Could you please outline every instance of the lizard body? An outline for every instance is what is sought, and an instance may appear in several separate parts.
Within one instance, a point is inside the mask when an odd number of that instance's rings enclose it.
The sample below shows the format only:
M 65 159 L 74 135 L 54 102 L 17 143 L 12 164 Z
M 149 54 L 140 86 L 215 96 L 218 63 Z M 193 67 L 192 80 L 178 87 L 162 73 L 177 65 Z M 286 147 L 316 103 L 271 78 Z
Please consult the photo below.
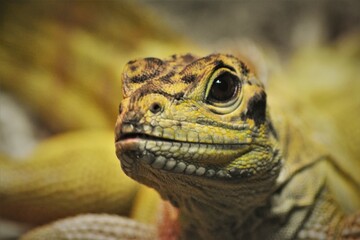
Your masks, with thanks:
M 203 58 L 187 55 L 175 55 L 166 60 L 148 58 L 128 62 L 123 75 L 123 99 L 119 108 L 119 115 L 116 126 L 116 151 L 125 173 L 136 180 L 157 190 L 162 198 L 171 202 L 162 207 L 162 215 L 156 231 L 133 221 L 118 217 L 115 224 L 109 225 L 114 216 L 100 215 L 88 215 L 62 220 L 30 232 L 22 239 L 87 239 L 91 236 L 106 239 L 255 239 L 359 239 L 359 185 L 338 166 L 336 161 L 306 136 L 307 130 L 293 119 L 281 110 L 270 97 L 269 102 L 263 85 L 256 77 L 239 59 L 230 55 L 215 54 Z M 84 229 L 93 234 L 85 234 Z M 66 234 L 70 229 L 73 234 Z
M 165 60 L 149 58 L 129 62 L 124 71 L 123 80 L 123 98 L 116 127 L 116 149 L 124 172 L 132 178 L 157 190 L 163 198 L 179 209 L 180 239 L 250 239 L 337 238 L 344 235 L 343 226 L 350 218 L 346 215 L 355 211 L 359 204 L 359 186 L 349 177 L 339 170 L 335 162 L 306 138 L 301 131 L 282 118 L 277 114 L 273 115 L 267 108 L 267 101 L 264 86 L 246 66 L 243 62 L 230 55 L 215 54 L 200 58 L 191 55 L 175 56 Z M 331 172 L 331 178 L 340 179 L 337 188 L 346 189 L 343 193 L 349 196 L 346 203 L 337 200 L 328 181 Z M 358 231 L 350 232 L 350 236 L 360 236 Z M 318 226 L 318 231 L 313 230 L 313 225 Z

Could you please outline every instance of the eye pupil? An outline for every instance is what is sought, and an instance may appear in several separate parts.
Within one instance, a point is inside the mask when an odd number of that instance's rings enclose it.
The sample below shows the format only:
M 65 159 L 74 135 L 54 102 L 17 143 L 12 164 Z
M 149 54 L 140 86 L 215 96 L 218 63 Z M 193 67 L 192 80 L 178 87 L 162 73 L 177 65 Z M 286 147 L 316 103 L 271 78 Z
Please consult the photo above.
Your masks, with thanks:
M 233 98 L 237 91 L 238 85 L 237 77 L 229 73 L 224 73 L 220 75 L 219 75 L 214 81 L 211 87 L 208 98 L 209 101 L 224 102 L 231 100 Z

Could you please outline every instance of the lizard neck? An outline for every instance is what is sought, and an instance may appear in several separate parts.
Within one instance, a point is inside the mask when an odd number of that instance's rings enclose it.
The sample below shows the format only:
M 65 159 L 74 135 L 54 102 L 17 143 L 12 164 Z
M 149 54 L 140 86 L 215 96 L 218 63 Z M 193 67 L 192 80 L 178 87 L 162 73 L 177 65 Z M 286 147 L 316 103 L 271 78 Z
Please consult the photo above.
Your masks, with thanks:
M 167 193 L 167 197 L 173 205 L 179 209 L 180 239 L 239 239 L 247 233 L 243 230 L 248 227 L 255 227 L 256 223 L 254 216 L 256 213 L 256 209 L 264 208 L 267 204 L 270 193 L 274 185 L 274 179 L 268 179 L 268 181 L 247 181 L 243 183 L 225 184 L 220 184 L 217 186 L 206 187 L 206 185 L 201 186 L 201 184 L 193 185 L 192 190 L 186 193 L 178 194 L 178 190 L 171 193 Z
M 230 180 L 216 181 L 212 181 L 206 178 L 189 176 L 185 174 L 181 176 L 181 181 L 177 181 L 170 189 L 168 186 L 172 180 L 168 178 L 160 179 L 159 184 L 154 185 L 164 200 L 168 200 L 175 207 L 179 209 L 179 239 L 241 239 L 249 235 L 263 220 L 263 213 L 270 212 L 271 204 L 270 205 L 271 196 L 277 187 L 278 171 L 281 167 L 282 163 L 282 155 L 278 150 L 278 145 L 274 134 L 269 134 L 269 141 L 272 147 L 273 157 L 268 160 L 274 163 L 273 169 L 260 175 L 253 176 L 248 178 L 239 179 L 235 181 Z M 162 184 L 167 181 L 167 185 Z

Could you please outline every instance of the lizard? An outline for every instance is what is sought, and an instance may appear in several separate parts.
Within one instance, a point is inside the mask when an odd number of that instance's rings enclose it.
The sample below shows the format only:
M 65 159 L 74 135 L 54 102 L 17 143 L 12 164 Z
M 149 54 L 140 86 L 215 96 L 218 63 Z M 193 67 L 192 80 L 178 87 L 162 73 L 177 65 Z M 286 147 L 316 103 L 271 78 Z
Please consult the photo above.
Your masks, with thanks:
M 359 208 L 360 196 L 359 185 L 338 166 L 333 158 L 306 138 L 305 134 L 275 112 L 279 110 L 267 108 L 267 96 L 264 86 L 244 62 L 232 55 L 215 54 L 200 58 L 189 54 L 180 56 L 175 55 L 168 59 L 148 58 L 129 62 L 125 68 L 123 76 L 123 96 L 115 129 L 116 137 L 116 152 L 125 173 L 132 178 L 157 190 L 163 199 L 168 200 L 175 208 L 179 209 L 179 239 L 315 239 L 360 238 L 360 213 L 355 213 Z M 331 186 L 332 179 L 337 179 L 337 186 Z
M 115 149 L 123 170 L 129 177 L 158 191 L 162 198 L 171 204 L 164 204 L 162 221 L 156 230 L 122 217 L 87 215 L 59 221 L 47 227 L 32 232 L 23 239 L 40 239 L 35 236 L 52 236 L 56 238 L 72 239 L 76 236 L 84 239 L 99 238 L 99 234 L 105 239 L 296 239 L 360 239 L 359 184 L 339 167 L 335 159 L 306 136 L 306 131 L 287 118 L 275 105 L 268 104 L 267 94 L 263 83 L 258 80 L 253 70 L 235 56 L 227 54 L 214 54 L 202 57 L 187 54 L 172 56 L 166 59 L 147 58 L 130 61 L 125 67 L 122 77 L 122 97 L 115 129 Z M 98 231 L 92 236 L 93 228 L 102 229 L 107 238 Z M 90 232 L 79 236 L 74 233 L 85 229 Z M 51 226 L 58 234 L 46 235 Z M 109 228 L 119 229 L 109 233 Z

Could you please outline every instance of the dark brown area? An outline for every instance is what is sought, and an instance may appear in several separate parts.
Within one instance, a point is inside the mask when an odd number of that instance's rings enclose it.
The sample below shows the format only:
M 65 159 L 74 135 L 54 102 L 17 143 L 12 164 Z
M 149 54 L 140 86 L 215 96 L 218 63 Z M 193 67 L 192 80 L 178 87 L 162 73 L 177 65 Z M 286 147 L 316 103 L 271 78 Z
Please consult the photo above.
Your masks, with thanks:
M 249 118 L 254 120 L 257 126 L 264 123 L 266 120 L 266 94 L 264 91 L 255 95 L 249 100 L 247 108 L 247 112 L 245 116 L 242 116 L 242 118 Z
M 139 67 L 135 65 L 131 65 L 130 68 L 131 71 L 137 71 L 135 70 Z
M 246 76 L 247 76 L 250 71 L 249 69 L 244 62 L 240 62 L 241 70 L 242 74 Z
M 194 82 L 196 80 L 197 76 L 195 74 L 191 74 L 189 75 L 184 75 L 181 79 L 182 81 L 188 84 Z
M 171 71 L 165 75 L 161 77 L 160 78 L 161 81 L 167 83 L 171 83 L 171 78 L 175 75 L 175 71 Z
M 128 82 L 135 83 L 142 83 L 149 79 L 153 78 L 154 77 L 159 74 L 156 72 L 152 73 L 154 74 L 143 74 L 134 76 L 128 79 L 130 81 Z
M 188 53 L 188 54 L 183 55 L 182 57 L 185 62 L 189 63 L 195 60 L 195 57 L 191 54 Z
M 163 61 L 160 59 L 151 57 L 148 57 L 143 59 L 147 64 L 150 67 L 159 66 L 163 65 Z

